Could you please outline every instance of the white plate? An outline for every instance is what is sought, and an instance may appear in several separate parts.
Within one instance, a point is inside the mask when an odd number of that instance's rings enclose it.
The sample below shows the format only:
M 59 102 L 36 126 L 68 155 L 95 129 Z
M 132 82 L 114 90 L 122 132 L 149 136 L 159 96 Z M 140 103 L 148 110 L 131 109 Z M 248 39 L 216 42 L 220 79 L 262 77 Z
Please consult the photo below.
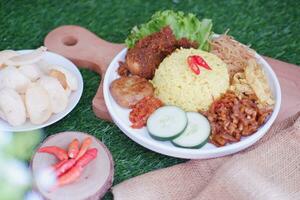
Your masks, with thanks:
M 52 114 L 52 116 L 44 123 L 39 125 L 35 125 L 31 123 L 28 118 L 26 121 L 23 125 L 17 126 L 12 126 L 8 123 L 5 121 L 0 119 L 0 131 L 15 132 L 27 131 L 39 129 L 50 125 L 60 120 L 66 116 L 66 115 L 72 111 L 79 101 L 83 91 L 83 80 L 80 72 L 78 69 L 72 62 L 60 55 L 48 51 L 43 54 L 43 59 L 50 63 L 58 65 L 66 69 L 72 73 L 73 74 L 74 74 L 77 79 L 78 83 L 78 88 L 77 90 L 72 92 L 69 97 L 69 102 L 67 108 L 63 111 L 57 114 Z M 20 50 L 19 53 L 24 54 L 22 53 L 27 53 L 32 51 L 34 50 Z
M 139 144 L 151 150 L 165 155 L 182 158 L 191 159 L 201 159 L 219 157 L 235 153 L 244 149 L 250 146 L 260 139 L 268 130 L 270 128 L 278 114 L 281 102 L 281 89 L 277 78 L 274 72 L 268 63 L 258 54 L 256 56 L 258 60 L 261 64 L 266 74 L 276 102 L 273 112 L 265 124 L 259 128 L 257 132 L 250 136 L 242 138 L 240 142 L 231 144 L 221 147 L 217 147 L 209 143 L 199 149 L 189 149 L 177 147 L 173 145 L 168 141 L 164 142 L 155 140 L 149 136 L 147 129 L 145 127 L 141 129 L 134 129 L 130 127 L 129 114 L 130 110 L 120 107 L 115 101 L 111 95 L 109 88 L 112 81 L 118 78 L 117 70 L 119 66 L 118 61 L 125 61 L 125 57 L 128 49 L 124 49 L 113 59 L 108 68 L 104 80 L 104 98 L 109 112 L 114 122 L 127 136 Z

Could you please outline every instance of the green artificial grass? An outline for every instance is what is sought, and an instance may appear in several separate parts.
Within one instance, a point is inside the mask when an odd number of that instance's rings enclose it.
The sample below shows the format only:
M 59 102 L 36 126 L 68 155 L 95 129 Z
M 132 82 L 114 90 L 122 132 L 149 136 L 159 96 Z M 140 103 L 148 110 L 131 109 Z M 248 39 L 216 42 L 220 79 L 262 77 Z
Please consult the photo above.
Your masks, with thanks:
M 278 0 L 255 0 L 247 2 L 243 0 L 232 0 L 224 1 L 202 0 L 145 1 L 139 0 L 120 1 L 102 0 L 77 1 L 67 0 L 38 0 L 34 1 L 28 0 L 1 0 L 0 5 L 0 49 L 32 49 L 43 45 L 43 39 L 49 31 L 60 25 L 73 24 L 85 27 L 104 39 L 118 43 L 123 42 L 132 27 L 146 21 L 156 10 L 171 9 L 194 13 L 200 18 L 204 17 L 213 19 L 213 31 L 220 34 L 230 28 L 230 34 L 243 43 L 249 44 L 261 54 L 299 65 L 300 45 L 300 15 L 299 11 L 300 1 L 290 0 L 286 1 Z M 73 130 L 85 132 L 95 136 L 105 143 L 112 153 L 115 163 L 115 172 L 114 185 L 132 177 L 157 169 L 184 162 L 184 160 L 169 157 L 152 152 L 138 145 L 123 134 L 114 124 L 103 121 L 94 116 L 91 106 L 91 101 L 96 92 L 100 79 L 96 73 L 87 70 L 81 69 L 85 85 L 82 97 L 77 107 L 64 119 L 44 129 L 46 136 L 62 131 Z M 111 194 L 107 194 L 104 199 L 112 199 Z

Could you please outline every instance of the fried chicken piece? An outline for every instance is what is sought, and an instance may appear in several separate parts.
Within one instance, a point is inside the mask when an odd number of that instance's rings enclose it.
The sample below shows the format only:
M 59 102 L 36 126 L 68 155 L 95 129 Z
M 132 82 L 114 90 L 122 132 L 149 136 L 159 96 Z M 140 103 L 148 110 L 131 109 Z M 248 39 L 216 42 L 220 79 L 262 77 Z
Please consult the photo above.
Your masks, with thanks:
M 147 79 L 151 79 L 154 75 L 156 69 L 164 58 L 163 56 L 154 52 L 153 52 L 151 48 L 133 48 L 128 51 L 126 58 L 127 67 L 131 74 L 140 76 Z
M 117 71 L 120 76 L 126 76 L 124 77 L 129 76 L 130 73 L 128 69 L 127 68 L 127 64 L 125 62 L 121 62 L 121 60 L 119 63 L 119 67 Z
M 164 58 L 180 47 L 187 48 L 193 47 L 197 49 L 198 45 L 196 42 L 190 42 L 187 38 L 182 38 L 179 40 L 176 39 L 170 27 L 167 26 L 163 28 L 158 32 L 154 33 L 138 41 L 133 48 L 129 49 L 126 56 L 126 65 L 131 74 L 140 76 L 147 79 L 151 79 L 154 75 L 156 69 Z
M 154 91 L 154 89 L 151 83 L 147 80 L 138 76 L 130 76 L 126 77 L 121 77 L 113 81 L 110 86 L 110 90 L 113 97 L 118 104 L 123 107 L 128 108 L 132 107 L 134 105 L 140 100 L 147 96 L 149 96 L 153 95 Z
M 197 42 L 195 42 L 191 41 L 186 38 L 181 38 L 181 39 L 177 41 L 177 48 L 181 47 L 184 48 L 193 48 L 197 49 L 198 47 L 198 46 Z

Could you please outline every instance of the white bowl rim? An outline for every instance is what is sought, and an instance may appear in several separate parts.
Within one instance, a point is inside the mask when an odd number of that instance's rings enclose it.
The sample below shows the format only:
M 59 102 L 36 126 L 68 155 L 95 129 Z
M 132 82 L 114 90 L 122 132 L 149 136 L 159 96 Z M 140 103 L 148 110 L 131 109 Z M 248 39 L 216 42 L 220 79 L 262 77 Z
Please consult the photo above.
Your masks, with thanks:
M 157 145 L 153 138 L 151 140 L 138 137 L 138 134 L 132 133 L 129 130 L 128 126 L 123 121 L 119 120 L 117 114 L 112 111 L 112 105 L 109 99 L 110 92 L 109 87 L 110 75 L 117 72 L 112 68 L 114 64 L 122 60 L 120 58 L 127 54 L 127 48 L 125 48 L 117 54 L 112 61 L 107 69 L 104 79 L 103 88 L 104 97 L 106 105 L 111 116 L 116 125 L 130 138 L 139 144 L 155 152 L 174 157 L 190 159 L 202 159 L 218 157 L 228 155 L 242 150 L 252 145 L 260 139 L 267 132 L 274 122 L 279 112 L 281 103 L 281 90 L 279 82 L 277 77 L 275 73 L 272 69 L 270 65 L 258 54 L 256 54 L 256 58 L 262 63 L 267 72 L 270 76 L 272 80 L 275 87 L 275 96 L 276 102 L 272 114 L 264 125 L 260 127 L 258 131 L 250 136 L 236 143 L 233 143 L 222 147 L 218 147 L 211 149 L 190 149 L 177 147 L 171 148 L 166 145 Z

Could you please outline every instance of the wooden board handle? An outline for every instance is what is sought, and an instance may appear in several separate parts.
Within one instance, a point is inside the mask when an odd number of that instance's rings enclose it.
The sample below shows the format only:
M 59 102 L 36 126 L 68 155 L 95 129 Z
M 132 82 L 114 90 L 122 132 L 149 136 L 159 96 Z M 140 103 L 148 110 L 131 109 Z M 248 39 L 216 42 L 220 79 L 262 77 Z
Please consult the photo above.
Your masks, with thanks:
M 93 109 L 96 116 L 102 119 L 111 121 L 111 118 L 105 104 L 103 96 L 103 78 L 107 68 L 111 61 L 116 55 L 119 52 L 124 48 L 124 44 L 116 44 L 108 42 L 103 40 L 93 33 L 86 29 L 78 26 L 69 25 L 59 27 L 50 32 L 46 37 L 44 41 L 44 45 L 48 48 L 48 50 L 59 54 L 71 60 L 76 66 L 90 69 L 98 73 L 102 78 L 99 87 L 95 96 L 93 100 Z

